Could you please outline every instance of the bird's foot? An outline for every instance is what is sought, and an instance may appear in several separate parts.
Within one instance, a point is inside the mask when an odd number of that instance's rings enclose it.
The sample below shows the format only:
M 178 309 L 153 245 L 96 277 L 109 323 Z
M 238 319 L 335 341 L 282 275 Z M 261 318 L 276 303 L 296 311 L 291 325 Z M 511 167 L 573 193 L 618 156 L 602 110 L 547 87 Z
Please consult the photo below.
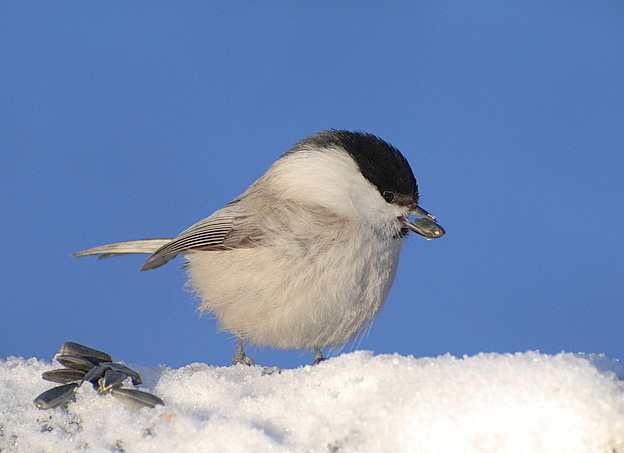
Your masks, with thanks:
M 241 364 L 249 366 L 253 366 L 256 364 L 255 363 L 252 358 L 249 357 L 243 354 L 242 356 L 237 354 L 235 354 L 232 363 L 232 365 L 236 365 Z
M 313 365 L 316 365 L 328 359 L 323 355 L 321 348 L 316 347 L 315 346 L 314 351 L 316 355 L 314 362 L 313 360 Z
M 243 364 L 249 366 L 254 366 L 255 362 L 251 358 L 247 356 L 244 350 L 243 344 L 243 340 L 239 338 L 236 350 L 232 361 L 232 365 Z

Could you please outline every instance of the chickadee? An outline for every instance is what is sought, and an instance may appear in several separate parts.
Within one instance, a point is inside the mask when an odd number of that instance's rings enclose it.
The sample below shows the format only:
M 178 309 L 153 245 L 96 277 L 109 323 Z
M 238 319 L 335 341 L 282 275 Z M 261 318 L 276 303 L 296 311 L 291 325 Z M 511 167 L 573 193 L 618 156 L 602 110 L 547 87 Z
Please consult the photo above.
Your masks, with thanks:
M 316 352 L 315 364 L 325 359 L 322 348 L 341 346 L 369 324 L 382 308 L 395 277 L 403 238 L 411 231 L 430 239 L 442 236 L 445 232 L 432 215 L 418 206 L 419 194 L 416 180 L 406 159 L 397 149 L 374 135 L 359 131 L 327 130 L 301 140 L 284 154 L 238 198 L 173 238 L 137 240 L 106 245 L 79 252 L 73 256 L 99 255 L 103 258 L 124 254 L 151 254 L 140 270 L 147 270 L 160 267 L 181 253 L 186 256 L 191 286 L 201 298 L 200 310 L 215 314 L 221 329 L 232 333 L 239 340 L 232 364 L 254 364 L 242 349 L 245 343 L 284 349 L 307 349 Z M 408 214 L 421 217 L 413 222 L 407 219 Z

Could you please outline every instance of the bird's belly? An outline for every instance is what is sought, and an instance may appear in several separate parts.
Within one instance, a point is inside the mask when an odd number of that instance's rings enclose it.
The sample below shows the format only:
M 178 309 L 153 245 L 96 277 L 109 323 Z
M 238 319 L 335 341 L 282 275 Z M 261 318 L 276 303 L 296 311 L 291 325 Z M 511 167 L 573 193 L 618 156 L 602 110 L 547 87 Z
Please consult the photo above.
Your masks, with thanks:
M 311 247 L 307 254 L 289 253 L 290 249 L 259 247 L 226 251 L 200 251 L 187 255 L 191 277 L 190 284 L 201 296 L 200 309 L 215 314 L 221 328 L 253 344 L 288 349 L 310 349 L 316 347 L 337 346 L 345 343 L 367 325 L 382 308 L 395 276 L 400 249 L 400 241 L 379 241 L 375 239 L 360 243 L 352 242 L 341 248 L 330 247 L 323 249 Z

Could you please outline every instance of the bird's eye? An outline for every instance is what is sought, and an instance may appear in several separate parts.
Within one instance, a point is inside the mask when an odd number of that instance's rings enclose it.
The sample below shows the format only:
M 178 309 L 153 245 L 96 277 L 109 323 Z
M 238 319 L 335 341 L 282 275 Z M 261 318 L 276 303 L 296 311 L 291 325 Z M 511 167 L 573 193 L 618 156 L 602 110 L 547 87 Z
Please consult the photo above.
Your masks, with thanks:
M 384 191 L 382 194 L 383 198 L 389 203 L 393 202 L 395 198 L 395 194 L 392 192 L 388 191 Z

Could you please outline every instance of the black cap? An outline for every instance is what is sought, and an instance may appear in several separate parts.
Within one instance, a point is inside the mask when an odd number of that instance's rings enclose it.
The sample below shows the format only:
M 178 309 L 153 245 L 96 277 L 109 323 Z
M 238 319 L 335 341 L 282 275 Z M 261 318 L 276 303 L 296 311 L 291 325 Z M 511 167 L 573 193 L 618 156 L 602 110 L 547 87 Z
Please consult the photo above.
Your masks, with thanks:
M 349 132 L 349 131 L 332 129 L 323 131 L 301 140 L 287 152 L 296 152 L 300 146 L 311 146 L 323 148 L 338 147 L 348 152 L 357 164 L 363 176 L 376 187 L 387 202 L 405 205 L 417 203 L 418 199 L 418 188 L 416 180 L 409 164 L 399 150 L 376 136 L 362 131 Z

